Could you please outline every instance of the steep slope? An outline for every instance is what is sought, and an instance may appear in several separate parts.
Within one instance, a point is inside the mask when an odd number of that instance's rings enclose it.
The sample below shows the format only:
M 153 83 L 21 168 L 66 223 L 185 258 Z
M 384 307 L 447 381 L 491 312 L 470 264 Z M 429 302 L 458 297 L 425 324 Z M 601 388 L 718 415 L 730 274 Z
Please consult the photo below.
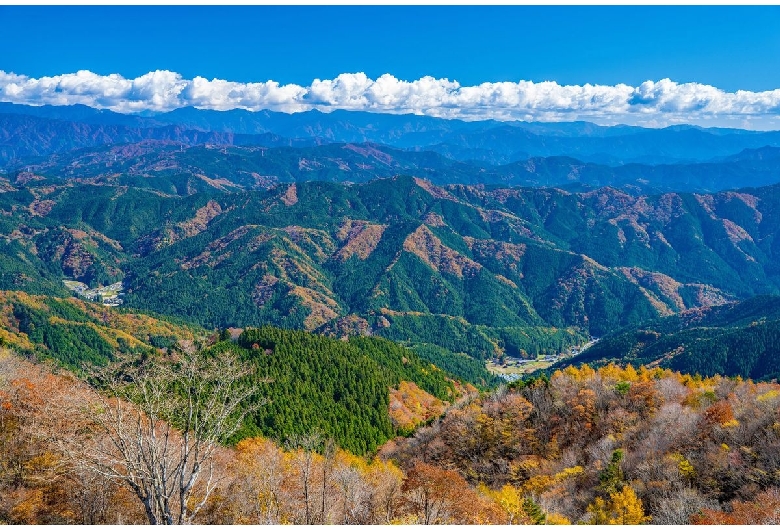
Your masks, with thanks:
M 73 370 L 80 370 L 83 364 L 103 364 L 116 358 L 117 354 L 148 354 L 159 349 L 180 348 L 188 349 L 205 338 L 205 331 L 194 326 L 168 321 L 138 313 L 120 312 L 108 307 L 71 298 L 61 298 L 28 294 L 16 291 L 0 291 L 0 346 L 10 347 L 21 353 L 31 354 L 44 359 L 52 359 Z
M 398 431 L 407 432 L 426 419 L 441 414 L 445 406 L 460 396 L 458 388 L 445 372 L 425 361 L 412 351 L 386 340 L 375 338 L 353 338 L 347 342 L 299 331 L 288 331 L 268 327 L 244 330 L 235 342 L 223 333 L 222 340 L 202 329 L 141 314 L 122 311 L 79 300 L 30 295 L 19 292 L 0 291 L 0 347 L 58 363 L 79 374 L 84 365 L 104 364 L 124 354 L 136 357 L 146 357 L 165 354 L 157 360 L 164 362 L 186 351 L 192 353 L 205 346 L 205 355 L 220 355 L 229 350 L 235 352 L 254 369 L 253 376 L 244 383 L 259 386 L 256 398 L 267 402 L 256 414 L 246 420 L 234 440 L 262 434 L 282 441 L 294 434 L 308 434 L 316 430 L 334 439 L 340 446 L 361 454 L 374 450 Z M 415 396 L 428 404 L 427 410 L 417 406 L 417 418 L 391 414 L 390 395 L 399 405 L 410 400 L 401 395 L 413 388 Z
M 384 339 L 352 337 L 348 342 L 304 332 L 265 327 L 244 330 L 237 340 L 218 342 L 207 350 L 208 354 L 218 355 L 232 350 L 256 369 L 254 378 L 246 383 L 259 386 L 257 398 L 268 402 L 245 422 L 236 439 L 263 434 L 281 441 L 294 434 L 304 435 L 317 431 L 334 439 L 338 445 L 359 454 L 371 452 L 394 435 L 397 429 L 407 432 L 410 426 L 398 423 L 399 416 L 391 415 L 390 396 L 411 385 L 420 390 L 419 397 L 443 409 L 444 402 L 452 403 L 459 395 L 452 381 L 438 368 L 424 361 L 412 351 Z
M 417 461 L 459 471 L 470 483 L 494 494 L 506 506 L 522 506 L 524 497 L 538 503 L 535 512 L 557 513 L 578 524 L 638 523 L 649 522 L 656 525 L 681 525 L 696 522 L 740 524 L 770 522 L 777 507 L 776 454 L 780 444 L 776 434 L 780 384 L 736 380 L 720 376 L 705 378 L 665 370 L 606 365 L 596 370 L 588 366 L 557 371 L 550 377 L 516 383 L 452 411 L 434 425 L 422 429 L 416 435 L 385 446 L 379 454 L 402 464 Z M 719 507 L 739 499 L 732 514 L 712 512 Z M 548 515 L 547 524 L 556 521 Z

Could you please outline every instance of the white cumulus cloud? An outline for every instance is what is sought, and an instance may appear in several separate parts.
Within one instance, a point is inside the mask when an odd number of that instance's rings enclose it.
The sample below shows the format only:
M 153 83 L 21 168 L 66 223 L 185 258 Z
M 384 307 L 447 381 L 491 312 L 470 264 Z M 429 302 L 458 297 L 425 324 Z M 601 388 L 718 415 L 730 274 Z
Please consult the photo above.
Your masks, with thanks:
M 333 79 L 316 79 L 308 86 L 293 84 L 282 85 L 274 81 L 243 83 L 199 77 L 187 79 L 172 71 L 154 71 L 131 80 L 118 74 L 100 75 L 85 70 L 56 76 L 35 78 L 0 70 L 0 101 L 36 105 L 67 105 L 78 104 L 125 113 L 146 111 L 163 112 L 189 106 L 217 110 L 243 109 L 252 111 L 265 110 L 296 112 L 317 109 L 324 111 L 339 109 L 391 113 L 404 113 L 473 120 L 483 119 L 556 121 L 587 120 L 603 123 L 624 123 L 656 126 L 675 123 L 730 124 L 755 128 L 780 127 L 780 89 L 761 92 L 744 91 L 728 92 L 710 85 L 695 83 L 678 83 L 668 79 L 645 82 L 636 87 L 624 84 L 612 85 L 561 85 L 554 81 L 536 82 L 529 81 L 485 83 L 474 86 L 461 86 L 457 81 L 426 76 L 413 81 L 401 80 L 387 73 L 373 80 L 363 73 L 344 73 Z

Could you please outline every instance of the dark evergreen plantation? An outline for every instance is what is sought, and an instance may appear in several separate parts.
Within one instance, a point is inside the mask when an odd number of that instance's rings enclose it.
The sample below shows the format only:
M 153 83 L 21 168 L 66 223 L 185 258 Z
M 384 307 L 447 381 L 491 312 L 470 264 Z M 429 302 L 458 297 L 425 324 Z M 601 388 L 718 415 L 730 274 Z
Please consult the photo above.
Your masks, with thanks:
M 334 439 L 338 445 L 356 454 L 372 453 L 396 433 L 389 414 L 388 388 L 396 388 L 403 381 L 410 381 L 441 400 L 453 401 L 456 396 L 455 388 L 442 371 L 423 361 L 414 353 L 389 341 L 373 338 L 353 338 L 346 342 L 318 336 L 302 331 L 289 331 L 266 327 L 244 331 L 236 342 L 220 342 L 209 348 L 206 353 L 218 356 L 226 350 L 232 350 L 256 368 L 254 377 L 267 383 L 248 381 L 261 387 L 257 397 L 268 401 L 235 435 L 235 440 L 262 435 L 282 441 L 294 434 L 303 435 L 315 431 Z

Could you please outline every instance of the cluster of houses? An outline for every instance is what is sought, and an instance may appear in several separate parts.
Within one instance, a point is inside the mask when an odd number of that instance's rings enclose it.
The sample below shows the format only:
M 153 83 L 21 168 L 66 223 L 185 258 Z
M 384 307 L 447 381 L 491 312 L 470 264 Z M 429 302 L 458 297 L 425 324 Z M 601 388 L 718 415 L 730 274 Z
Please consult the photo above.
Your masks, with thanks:
M 123 285 L 121 281 L 104 287 L 90 288 L 85 284 L 80 282 L 68 280 L 64 280 L 65 285 L 77 295 L 93 302 L 100 302 L 106 306 L 116 307 L 123 303 L 122 296 Z

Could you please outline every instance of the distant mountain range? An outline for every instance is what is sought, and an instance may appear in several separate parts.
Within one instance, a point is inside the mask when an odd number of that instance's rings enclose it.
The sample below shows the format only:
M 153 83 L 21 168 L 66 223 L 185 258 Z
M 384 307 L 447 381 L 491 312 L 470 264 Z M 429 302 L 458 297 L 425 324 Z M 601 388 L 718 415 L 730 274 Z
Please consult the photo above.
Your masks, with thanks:
M 51 177 L 119 183 L 143 187 L 153 187 L 173 194 L 189 194 L 211 187 L 236 190 L 265 188 L 285 182 L 323 181 L 356 183 L 403 174 L 419 176 L 439 185 L 456 184 L 497 186 L 556 187 L 573 191 L 582 191 L 608 186 L 636 195 L 669 192 L 709 192 L 780 183 L 780 148 L 770 147 L 746 150 L 711 163 L 649 165 L 631 164 L 615 167 L 584 162 L 570 157 L 535 158 L 500 166 L 458 161 L 430 151 L 410 151 L 374 144 L 345 144 L 335 143 L 304 147 L 288 147 L 289 141 L 279 137 L 263 136 L 266 146 L 235 146 L 207 142 L 187 148 L 189 140 L 213 140 L 222 133 L 198 133 L 189 139 L 186 132 L 164 129 L 152 129 L 159 133 L 170 133 L 170 139 L 152 139 L 134 143 L 108 144 L 74 150 L 48 156 L 27 159 L 10 170 L 9 178 L 13 181 L 30 173 Z
M 44 118 L 31 115 L 0 114 L 0 162 L 12 165 L 20 163 L 20 159 L 31 157 L 47 157 L 54 154 L 65 153 L 75 149 L 141 142 L 145 140 L 156 140 L 186 146 L 208 144 L 229 145 L 294 146 L 305 146 L 314 145 L 318 142 L 311 139 L 295 140 L 281 137 L 272 133 L 265 133 L 253 135 L 238 135 L 230 132 L 206 131 L 185 128 L 179 125 L 168 125 L 151 128 L 130 127 L 119 124 L 94 124 L 87 122 L 66 121 Z
M 163 139 L 182 142 L 187 146 L 202 143 L 222 143 L 230 145 L 266 145 L 263 135 L 273 135 L 278 145 L 337 143 L 375 143 L 397 148 L 437 152 L 458 161 L 474 160 L 495 165 L 541 157 L 569 156 L 582 161 L 608 165 L 635 163 L 652 164 L 708 161 L 765 146 L 780 146 L 780 133 L 686 126 L 676 126 L 659 129 L 623 126 L 605 127 L 586 122 L 544 123 L 480 121 L 470 122 L 412 115 L 394 115 L 360 112 L 338 111 L 327 113 L 316 111 L 289 114 L 266 111 L 254 112 L 235 110 L 223 112 L 186 108 L 151 116 L 126 115 L 82 106 L 38 107 L 0 103 L 1 128 L 7 136 L 0 139 L 0 161 L 59 152 L 66 148 L 92 147 L 104 143 L 123 143 L 149 139 Z M 31 127 L 41 129 L 39 140 L 49 150 L 33 149 L 28 140 Z M 56 134 L 59 144 L 47 138 Z M 76 129 L 67 123 L 81 124 Z

